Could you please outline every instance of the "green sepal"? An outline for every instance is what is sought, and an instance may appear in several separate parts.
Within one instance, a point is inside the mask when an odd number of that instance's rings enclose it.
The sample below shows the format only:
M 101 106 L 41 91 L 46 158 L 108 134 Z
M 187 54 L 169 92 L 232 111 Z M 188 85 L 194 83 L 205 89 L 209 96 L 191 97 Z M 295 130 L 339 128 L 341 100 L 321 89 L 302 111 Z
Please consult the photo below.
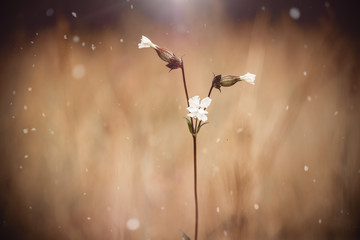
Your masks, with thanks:
M 182 239 L 185 240 L 191 240 L 190 237 L 189 237 L 181 230 L 180 230 L 182 234 Z
M 200 128 L 204 125 L 210 123 L 208 122 L 203 122 L 205 123 L 201 123 L 198 128 L 196 134 L 198 134 L 200 130 Z
M 184 119 L 186 119 L 188 127 L 190 133 L 193 134 L 193 130 L 191 122 L 188 118 L 184 117 Z

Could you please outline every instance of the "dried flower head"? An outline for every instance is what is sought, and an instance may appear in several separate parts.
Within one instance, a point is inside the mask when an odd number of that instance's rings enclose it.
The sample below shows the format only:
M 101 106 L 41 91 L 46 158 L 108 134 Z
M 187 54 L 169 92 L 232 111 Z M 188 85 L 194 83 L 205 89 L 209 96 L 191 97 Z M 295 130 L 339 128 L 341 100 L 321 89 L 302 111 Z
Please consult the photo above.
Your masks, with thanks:
M 254 74 L 248 73 L 242 76 L 224 75 L 216 75 L 213 80 L 213 87 L 214 87 L 220 90 L 221 87 L 229 87 L 233 85 L 239 81 L 245 81 L 249 83 L 254 85 L 255 83 L 255 79 L 256 75 Z
M 142 36 L 141 41 L 138 45 L 138 48 L 153 48 L 157 53 L 160 58 L 164 61 L 168 63 L 166 66 L 171 70 L 179 68 L 182 66 L 182 59 L 178 58 L 174 53 L 153 43 L 152 43 L 150 39 L 144 36 Z

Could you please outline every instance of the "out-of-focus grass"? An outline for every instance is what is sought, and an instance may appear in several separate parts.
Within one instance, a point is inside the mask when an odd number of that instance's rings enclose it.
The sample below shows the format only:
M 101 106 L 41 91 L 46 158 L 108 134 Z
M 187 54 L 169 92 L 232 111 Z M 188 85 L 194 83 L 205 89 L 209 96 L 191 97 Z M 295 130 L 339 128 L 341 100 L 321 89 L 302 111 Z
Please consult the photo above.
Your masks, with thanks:
M 350 46 L 329 29 L 302 29 L 287 20 L 270 25 L 266 17 L 258 17 L 255 22 L 239 24 L 219 18 L 212 24 L 194 23 L 190 33 L 181 32 L 156 23 L 143 26 L 144 19 L 139 18 L 131 20 L 137 29 L 125 26 L 120 33 L 115 29 L 97 33 L 71 31 L 65 23 L 34 36 L 33 43 L 21 41 L 2 58 L 1 119 L 2 147 L 1 176 L 2 230 L 5 236 L 35 239 L 180 239 L 180 228 L 192 237 L 194 219 L 192 145 L 185 121 L 186 105 L 180 71 L 168 71 L 152 49 L 138 50 L 136 45 L 143 33 L 156 43 L 171 49 L 180 57 L 183 53 L 190 96 L 206 97 L 213 74 L 244 74 L 248 71 L 257 75 L 256 86 L 241 83 L 212 93 L 213 101 L 209 109 L 209 124 L 204 126 L 198 138 L 200 222 L 200 239 L 325 239 L 331 236 L 335 239 L 344 239 L 358 236 L 360 167 L 359 158 L 359 72 L 356 59 Z M 141 225 L 134 232 L 125 227 L 130 218 L 137 218 Z M 81 38 L 77 44 L 71 40 L 76 35 Z

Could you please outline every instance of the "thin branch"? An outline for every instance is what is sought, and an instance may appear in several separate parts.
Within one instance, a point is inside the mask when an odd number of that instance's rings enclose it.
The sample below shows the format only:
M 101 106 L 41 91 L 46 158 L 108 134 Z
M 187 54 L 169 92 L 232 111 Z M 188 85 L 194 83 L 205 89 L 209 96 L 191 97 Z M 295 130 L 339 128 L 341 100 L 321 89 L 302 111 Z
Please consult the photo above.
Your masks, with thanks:
M 194 153 L 194 187 L 195 205 L 195 238 L 193 239 L 197 240 L 198 232 L 198 205 L 197 188 L 197 159 L 196 155 L 197 155 L 196 137 L 197 136 L 193 135 L 193 139 Z

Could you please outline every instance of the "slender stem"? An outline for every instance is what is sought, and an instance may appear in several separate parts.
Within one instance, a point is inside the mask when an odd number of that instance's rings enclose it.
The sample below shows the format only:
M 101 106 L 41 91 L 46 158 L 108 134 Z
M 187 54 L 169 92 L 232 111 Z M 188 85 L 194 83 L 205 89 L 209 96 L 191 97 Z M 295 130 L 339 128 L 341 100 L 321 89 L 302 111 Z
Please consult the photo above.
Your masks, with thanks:
M 184 67 L 184 63 L 182 60 L 181 71 L 182 69 L 183 82 L 186 96 L 187 102 L 188 108 L 189 106 L 189 98 L 187 89 L 185 77 Z
M 197 165 L 196 148 L 197 150 L 196 143 L 196 137 L 197 136 L 193 135 L 193 139 L 194 153 L 194 187 L 195 205 L 195 238 L 193 239 L 197 240 L 198 232 L 198 205 L 197 188 Z
M 208 97 L 210 97 L 213 87 L 213 84 L 212 84 L 208 94 Z
M 185 75 L 184 66 L 184 62 L 182 61 L 181 67 L 183 80 L 184 88 L 186 96 L 187 104 L 188 108 L 189 106 L 189 98 L 187 88 Z M 192 117 L 191 119 L 191 123 L 193 131 L 194 131 L 194 125 Z

